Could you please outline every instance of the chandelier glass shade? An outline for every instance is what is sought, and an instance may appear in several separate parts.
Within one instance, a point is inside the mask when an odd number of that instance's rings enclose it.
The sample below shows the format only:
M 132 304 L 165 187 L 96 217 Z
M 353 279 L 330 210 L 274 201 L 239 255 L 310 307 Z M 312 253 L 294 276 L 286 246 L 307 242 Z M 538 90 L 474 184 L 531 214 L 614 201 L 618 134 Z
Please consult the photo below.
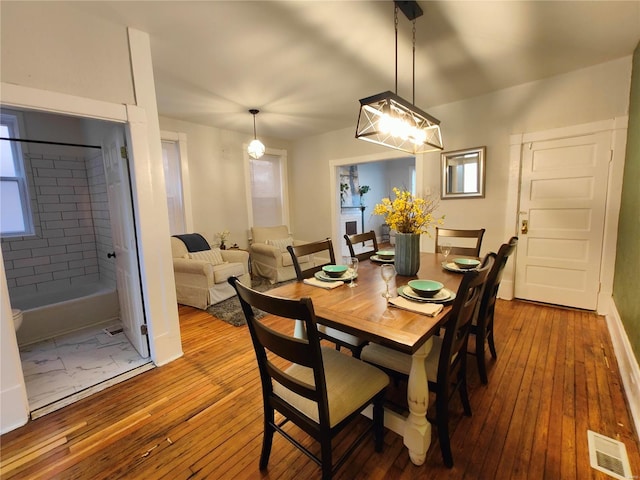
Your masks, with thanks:
M 441 133 L 438 120 L 392 92 L 387 91 L 361 100 L 361 104 L 356 133 L 356 138 L 414 154 L 443 149 Z
M 247 150 L 250 157 L 254 159 L 260 159 L 264 154 L 266 149 L 264 145 L 261 141 L 257 139 L 256 132 L 256 116 L 260 111 L 256 109 L 250 109 L 249 111 L 253 116 L 254 139 L 250 143 Z
M 265 147 L 263 143 L 257 139 L 253 139 L 250 143 L 248 147 L 248 153 L 251 158 L 255 159 L 259 159 L 264 155 L 265 151 Z
M 360 100 L 360 109 L 356 131 L 356 138 L 410 153 L 415 154 L 436 150 L 443 150 L 443 146 L 439 120 L 433 117 L 414 105 L 415 101 L 415 19 L 424 13 L 416 1 L 403 1 L 395 0 L 394 15 L 396 45 L 395 49 L 396 61 L 395 83 L 396 87 L 396 92 L 386 91 Z M 413 24 L 413 104 L 397 95 L 397 84 L 398 57 L 397 53 L 398 35 L 398 8 L 402 11 Z

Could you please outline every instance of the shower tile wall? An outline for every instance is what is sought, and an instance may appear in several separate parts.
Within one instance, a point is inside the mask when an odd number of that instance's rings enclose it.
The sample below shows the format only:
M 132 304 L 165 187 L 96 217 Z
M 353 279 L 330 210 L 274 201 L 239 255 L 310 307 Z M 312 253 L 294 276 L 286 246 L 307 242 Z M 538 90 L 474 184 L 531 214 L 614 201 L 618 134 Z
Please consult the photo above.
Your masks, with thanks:
M 83 155 L 72 155 L 79 152 L 83 154 L 86 150 L 71 146 L 66 154 L 25 154 L 25 163 L 36 235 L 1 239 L 9 296 L 64 289 L 75 284 L 102 281 L 110 282 L 115 285 L 115 276 L 112 265 L 98 260 L 98 255 L 106 259 L 106 253 L 112 250 L 109 223 L 108 206 L 101 154 L 88 159 Z

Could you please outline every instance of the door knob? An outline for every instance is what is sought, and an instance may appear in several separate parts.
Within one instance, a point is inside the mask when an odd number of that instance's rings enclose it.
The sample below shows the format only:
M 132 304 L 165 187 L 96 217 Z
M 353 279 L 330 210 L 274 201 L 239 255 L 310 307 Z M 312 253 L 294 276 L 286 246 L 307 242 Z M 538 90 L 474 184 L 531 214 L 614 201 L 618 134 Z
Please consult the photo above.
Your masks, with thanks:
M 116 257 L 116 253 L 114 252 L 110 252 L 112 253 L 107 253 L 107 257 L 110 258 L 114 258 Z
M 524 219 L 526 220 L 522 220 L 521 225 L 521 233 L 523 234 L 527 234 L 528 232 L 528 220 Z

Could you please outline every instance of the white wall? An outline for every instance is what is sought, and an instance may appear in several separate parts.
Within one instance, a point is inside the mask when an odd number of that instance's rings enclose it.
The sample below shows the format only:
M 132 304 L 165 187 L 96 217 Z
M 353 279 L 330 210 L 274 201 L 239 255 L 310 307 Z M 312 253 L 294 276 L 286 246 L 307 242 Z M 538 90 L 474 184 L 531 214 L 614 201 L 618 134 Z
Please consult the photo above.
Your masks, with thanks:
M 188 161 L 193 219 L 193 230 L 202 234 L 211 241 L 215 239 L 215 234 L 226 229 L 231 232 L 229 243 L 236 243 L 242 248 L 247 248 L 249 224 L 245 192 L 244 163 L 244 149 L 252 138 L 251 134 L 244 134 L 162 117 L 160 117 L 160 126 L 162 130 L 185 133 L 188 140 Z M 268 149 L 286 149 L 290 146 L 287 142 L 260 137 Z M 247 120 L 250 124 L 251 117 L 247 113 Z
M 483 244 L 483 253 L 495 249 L 509 237 L 504 223 L 509 167 L 509 142 L 511 134 L 535 131 L 608 119 L 627 114 L 631 73 L 631 56 L 566 74 L 514 87 L 471 99 L 431 108 L 420 105 L 441 121 L 445 151 L 449 151 L 485 145 L 487 149 L 486 172 L 486 197 L 482 199 L 442 200 L 438 211 L 446 215 L 445 225 L 454 228 L 476 228 L 483 227 L 487 229 Z M 292 205 L 293 227 L 301 238 L 318 238 L 325 233 L 331 221 L 329 162 L 346 158 L 375 156 L 388 149 L 354 139 L 353 128 L 347 128 L 296 142 L 290 156 L 292 160 L 290 193 Z M 429 152 L 422 159 L 423 173 L 417 184 L 439 193 L 440 157 L 439 152 Z M 427 239 L 422 246 L 427 250 L 433 250 L 433 241 Z M 315 180 L 311 183 L 304 180 L 310 177 Z
M 42 89 L 121 104 L 135 104 L 127 33 L 125 28 L 93 17 L 61 2 L 2 2 L 0 20 L 0 52 L 1 66 L 0 73 L 2 82 Z

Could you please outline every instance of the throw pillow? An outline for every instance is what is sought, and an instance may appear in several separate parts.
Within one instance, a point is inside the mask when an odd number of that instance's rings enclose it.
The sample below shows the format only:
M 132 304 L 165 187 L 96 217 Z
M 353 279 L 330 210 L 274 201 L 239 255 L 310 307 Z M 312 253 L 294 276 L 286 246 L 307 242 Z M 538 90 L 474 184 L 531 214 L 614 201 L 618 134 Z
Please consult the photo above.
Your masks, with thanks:
M 282 252 L 287 252 L 287 246 L 293 245 L 293 239 L 289 237 L 288 238 L 278 239 L 267 239 L 267 244 L 272 245 L 276 247 Z
M 206 261 L 214 265 L 219 265 L 225 263 L 222 257 L 221 252 L 219 248 L 213 248 L 215 249 L 201 251 L 197 252 L 189 252 L 189 258 L 194 259 Z

